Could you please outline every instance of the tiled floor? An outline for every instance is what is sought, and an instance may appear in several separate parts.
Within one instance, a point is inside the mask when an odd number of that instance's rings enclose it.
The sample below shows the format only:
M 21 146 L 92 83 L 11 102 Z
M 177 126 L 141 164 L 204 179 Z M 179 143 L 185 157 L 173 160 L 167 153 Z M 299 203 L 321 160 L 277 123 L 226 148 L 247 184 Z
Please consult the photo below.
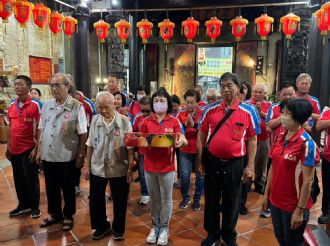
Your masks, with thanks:
M 150 229 L 151 221 L 149 211 L 149 206 L 142 206 L 138 204 L 140 196 L 138 183 L 132 183 L 129 199 L 126 228 L 126 237 L 124 241 L 120 242 L 114 242 L 109 236 L 99 241 L 90 240 L 92 232 L 90 225 L 87 192 L 88 194 L 88 182 L 82 179 L 82 192 L 77 198 L 77 212 L 75 216 L 75 225 L 72 231 L 65 233 L 61 231 L 60 225 L 54 225 L 46 229 L 39 228 L 39 224 L 43 218 L 47 216 L 47 209 L 43 173 L 40 174 L 41 188 L 41 202 L 40 206 L 42 214 L 40 219 L 33 220 L 28 216 L 24 216 L 16 218 L 8 218 L 9 211 L 16 207 L 16 195 L 13 180 L 11 167 L 8 167 L 0 172 L 0 246 L 13 246 L 48 245 L 52 246 L 67 245 L 146 245 L 145 239 Z M 173 215 L 170 224 L 170 241 L 168 245 L 183 246 L 192 246 L 199 245 L 206 234 L 203 228 L 203 210 L 198 212 L 193 211 L 191 207 L 184 210 L 180 209 L 179 205 L 181 198 L 179 190 L 174 188 L 174 204 Z M 262 197 L 256 193 L 250 192 L 247 206 L 249 210 L 248 215 L 239 217 L 237 228 L 239 234 L 237 242 L 241 246 L 247 245 L 254 246 L 268 246 L 277 245 L 273 232 L 271 223 L 271 219 L 263 219 L 258 217 Z M 317 218 L 320 213 L 320 198 L 317 203 L 313 208 L 311 214 L 310 223 L 317 224 Z M 109 219 L 112 220 L 112 202 L 107 200 L 107 210 Z M 0 160 L 4 160 L 3 151 L 3 145 L 0 145 Z

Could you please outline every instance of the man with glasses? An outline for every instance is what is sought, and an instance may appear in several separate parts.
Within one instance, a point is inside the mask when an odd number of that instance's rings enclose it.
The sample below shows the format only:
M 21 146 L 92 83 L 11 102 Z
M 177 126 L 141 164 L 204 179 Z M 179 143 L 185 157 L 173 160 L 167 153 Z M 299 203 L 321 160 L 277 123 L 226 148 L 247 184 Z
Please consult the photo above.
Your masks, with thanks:
M 62 230 L 65 231 L 71 230 L 73 226 L 73 216 L 76 211 L 74 177 L 75 165 L 79 166 L 83 165 L 85 158 L 85 145 L 87 138 L 87 121 L 84 109 L 82 104 L 68 94 L 69 88 L 69 79 L 63 74 L 58 73 L 52 76 L 50 80 L 50 87 L 54 98 L 46 101 L 42 109 L 40 129 L 41 129 L 40 138 L 40 146 L 37 160 L 43 162 L 48 208 L 49 217 L 43 220 L 39 227 L 46 227 L 55 223 L 62 221 Z M 64 206 L 63 211 L 61 204 L 61 190 L 64 198 Z
M 31 218 L 35 219 L 40 217 L 39 203 L 40 199 L 40 188 L 38 174 L 38 168 L 35 162 L 37 146 L 39 135 L 38 125 L 40 118 L 40 108 L 38 103 L 33 99 L 29 95 L 32 83 L 31 79 L 28 76 L 20 75 L 16 77 L 14 84 L 14 90 L 18 98 L 11 103 L 8 110 L 9 126 L 9 135 L 6 156 L 11 162 L 13 170 L 13 175 L 18 201 L 18 207 L 9 213 L 10 217 L 18 216 L 27 213 L 31 213 Z

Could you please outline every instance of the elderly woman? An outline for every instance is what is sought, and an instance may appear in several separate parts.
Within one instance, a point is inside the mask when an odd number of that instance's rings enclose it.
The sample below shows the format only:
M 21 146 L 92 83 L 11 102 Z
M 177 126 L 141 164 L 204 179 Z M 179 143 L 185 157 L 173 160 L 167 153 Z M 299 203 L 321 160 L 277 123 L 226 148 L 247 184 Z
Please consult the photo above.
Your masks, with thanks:
M 285 246 L 304 245 L 304 241 L 303 234 L 309 218 L 309 210 L 312 206 L 313 202 L 310 196 L 315 167 L 319 160 L 319 151 L 314 141 L 304 129 L 303 125 L 311 115 L 313 110 L 311 104 L 305 99 L 292 99 L 281 102 L 280 106 L 281 110 L 281 123 L 286 131 L 279 134 L 275 141 L 271 152 L 272 162 L 269 172 L 264 198 L 263 206 L 265 210 L 269 200 L 271 209 L 272 221 L 275 235 L 280 245 Z
M 144 163 L 145 177 L 150 199 L 152 223 L 152 228 L 146 240 L 147 243 L 157 243 L 159 245 L 165 245 L 168 243 L 169 231 L 169 223 L 172 211 L 173 204 L 172 199 L 173 186 L 175 166 L 174 165 L 174 147 L 179 148 L 188 144 L 184 136 L 182 127 L 178 119 L 170 115 L 172 107 L 171 97 L 164 88 L 161 88 L 152 95 L 152 107 L 151 109 L 154 114 L 145 118 L 142 122 L 140 129 L 140 133 L 151 133 L 155 134 L 170 133 L 178 134 L 178 137 L 175 142 L 175 146 L 168 148 L 158 148 L 152 147 L 146 148 L 144 155 Z
M 133 131 L 128 118 L 120 114 L 115 110 L 114 101 L 114 96 L 107 91 L 102 91 L 97 94 L 96 101 L 96 105 L 100 113 L 94 116 L 91 123 L 87 145 L 87 152 L 85 177 L 90 179 L 90 216 L 92 229 L 95 229 L 91 239 L 97 240 L 102 238 L 110 232 L 111 226 L 107 219 L 105 200 L 105 189 L 109 182 L 113 199 L 113 213 L 114 219 L 112 225 L 113 240 L 123 240 L 125 236 L 125 222 L 128 196 L 129 192 L 129 184 L 132 178 L 133 154 L 133 149 L 127 149 L 124 145 L 124 137 L 125 133 Z

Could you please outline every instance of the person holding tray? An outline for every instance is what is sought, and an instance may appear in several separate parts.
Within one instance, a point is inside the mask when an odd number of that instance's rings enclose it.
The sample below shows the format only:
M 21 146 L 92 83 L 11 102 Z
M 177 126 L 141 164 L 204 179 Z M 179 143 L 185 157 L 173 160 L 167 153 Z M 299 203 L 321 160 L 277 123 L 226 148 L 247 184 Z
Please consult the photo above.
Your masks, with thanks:
M 150 147 L 146 148 L 144 156 L 144 163 L 145 177 L 150 199 L 152 223 L 152 228 L 146 240 L 147 243 L 157 243 L 159 245 L 165 245 L 168 243 L 169 231 L 169 223 L 171 216 L 173 204 L 172 199 L 173 183 L 175 172 L 174 158 L 175 154 L 175 148 L 179 148 L 187 145 L 187 141 L 184 135 L 183 128 L 178 119 L 170 115 L 172 108 L 171 98 L 167 91 L 163 88 L 161 88 L 152 95 L 152 105 L 151 109 L 154 114 L 145 118 L 141 123 L 140 132 L 142 134 L 163 134 L 174 135 L 173 147 L 164 148 Z

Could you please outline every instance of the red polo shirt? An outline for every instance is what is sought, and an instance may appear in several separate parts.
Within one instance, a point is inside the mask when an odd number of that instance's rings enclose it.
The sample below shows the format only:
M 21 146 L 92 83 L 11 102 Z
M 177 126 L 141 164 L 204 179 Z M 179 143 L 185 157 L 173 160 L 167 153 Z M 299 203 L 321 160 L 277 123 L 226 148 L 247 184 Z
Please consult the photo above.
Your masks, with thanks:
M 186 110 L 182 110 L 178 113 L 177 117 L 183 126 L 185 130 L 185 136 L 188 142 L 188 146 L 180 148 L 182 149 L 179 149 L 183 152 L 192 154 L 196 154 L 196 146 L 198 130 L 197 129 L 198 123 L 202 115 L 203 112 L 198 106 L 197 109 L 194 115 L 193 114 L 194 125 L 192 126 L 185 126 L 186 121 L 187 123 L 188 115 L 188 111 Z
M 286 132 L 281 133 L 276 140 L 271 154 L 272 158 L 272 178 L 270 196 L 270 202 L 276 207 L 289 212 L 293 212 L 297 206 L 299 200 L 301 187 L 303 182 L 302 166 L 313 167 L 318 163 L 320 157 L 318 147 L 306 131 L 302 128 L 293 136 L 289 140 L 285 141 Z M 308 198 L 307 209 L 311 208 L 313 204 L 311 197 Z
M 198 104 L 199 107 L 203 107 L 207 105 L 207 103 L 202 100 L 201 99 L 198 103 Z
M 325 134 L 324 141 L 324 148 L 323 157 L 328 161 L 330 161 L 330 132 L 328 128 Z M 330 120 L 330 110 L 328 109 L 321 114 L 320 121 L 325 120 Z
M 265 118 L 260 115 L 261 121 L 260 126 L 261 130 L 261 134 L 258 135 L 257 138 L 258 141 L 264 141 L 268 139 L 269 135 L 266 129 Z M 271 103 L 265 100 L 263 100 L 261 104 L 261 111 L 266 114 L 267 114 L 269 107 L 270 109 Z M 252 104 L 256 106 L 257 103 L 258 102 L 253 99 L 249 100 L 245 102 L 248 103 Z
M 94 104 L 91 100 L 86 97 L 84 97 L 81 93 L 79 99 L 79 100 L 82 104 L 84 108 L 86 115 L 86 116 L 88 122 L 88 126 L 90 125 L 93 115 L 97 114 L 96 113 L 96 109 Z
M 138 113 L 142 112 L 141 111 L 140 103 L 138 101 L 134 101 L 130 103 L 128 108 L 128 112 L 132 115 L 133 119 Z
M 260 132 L 258 118 L 251 108 L 252 106 L 244 103 L 240 103 L 237 98 L 231 107 L 234 111 L 230 117 L 218 131 L 213 138 L 209 145 L 209 152 L 217 158 L 228 159 L 245 156 L 246 150 L 245 138 L 247 139 L 255 135 Z M 200 131 L 206 134 L 212 133 L 217 125 L 226 114 L 226 108 L 225 101 L 223 100 L 215 103 L 206 108 L 201 119 L 199 127 L 200 127 Z
M 170 172 L 175 170 L 174 161 L 174 157 L 175 153 L 174 148 L 161 148 L 149 147 L 145 149 L 144 162 L 144 170 L 148 172 Z M 156 115 L 152 115 L 145 118 L 142 122 L 140 129 L 140 133 L 150 133 L 157 134 L 162 133 L 178 133 L 182 134 L 184 133 L 181 125 L 178 119 L 168 114 L 163 121 L 159 123 L 157 120 Z
M 307 97 L 308 101 L 311 103 L 313 109 L 313 113 L 316 114 L 320 114 L 321 112 L 321 108 L 319 100 L 315 97 L 308 95 L 308 99 Z M 297 96 L 298 98 L 302 98 L 301 97 L 298 93 Z
M 8 110 L 8 117 L 11 124 L 10 137 L 10 153 L 14 155 L 18 155 L 23 153 L 35 147 L 36 144 L 35 139 L 35 135 L 38 125 L 40 118 L 40 108 L 39 104 L 28 96 L 28 98 L 20 109 L 18 99 L 11 103 Z

